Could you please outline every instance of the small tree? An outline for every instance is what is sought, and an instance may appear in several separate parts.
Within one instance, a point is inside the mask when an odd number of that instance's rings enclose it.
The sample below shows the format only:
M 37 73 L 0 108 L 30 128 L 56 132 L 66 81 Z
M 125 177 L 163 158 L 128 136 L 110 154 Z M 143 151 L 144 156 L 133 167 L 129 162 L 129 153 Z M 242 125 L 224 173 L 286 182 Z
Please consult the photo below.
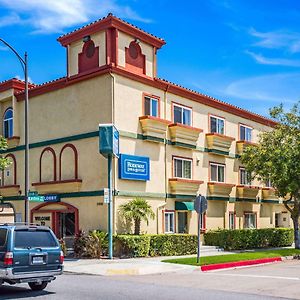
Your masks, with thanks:
M 247 146 L 241 157 L 241 161 L 245 166 L 246 170 L 251 173 L 253 178 L 255 177 L 259 180 L 264 181 L 270 180 L 278 196 L 284 198 L 283 202 L 286 208 L 290 213 L 293 221 L 295 248 L 300 249 L 299 232 L 300 200 L 300 115 L 299 104 L 294 105 L 290 112 L 285 112 L 282 105 L 270 109 L 270 116 L 278 122 L 273 131 L 261 133 L 259 137 L 259 142 L 258 146 Z
M 0 170 L 3 171 L 5 169 L 12 163 L 10 158 L 5 158 L 3 154 L 0 154 Z M 1 152 L 5 151 L 8 147 L 7 141 L 4 137 L 0 136 L 0 150 Z
M 120 213 L 125 220 L 131 224 L 134 222 L 134 232 L 135 236 L 140 234 L 141 220 L 146 221 L 147 226 L 149 222 L 149 218 L 154 219 L 155 215 L 151 207 L 147 202 L 147 201 L 142 198 L 136 197 L 136 198 L 132 200 L 125 204 L 121 205 L 119 209 Z

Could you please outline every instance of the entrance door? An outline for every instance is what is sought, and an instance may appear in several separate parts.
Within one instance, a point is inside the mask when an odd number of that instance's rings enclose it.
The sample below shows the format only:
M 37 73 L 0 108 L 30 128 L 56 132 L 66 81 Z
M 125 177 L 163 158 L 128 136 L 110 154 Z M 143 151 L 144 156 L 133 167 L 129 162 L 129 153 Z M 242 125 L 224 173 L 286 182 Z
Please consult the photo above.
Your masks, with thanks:
M 188 215 L 187 212 L 178 212 L 178 233 L 188 233 L 188 229 L 187 218 Z
M 76 232 L 75 221 L 75 214 L 74 212 L 70 212 L 64 213 L 66 212 L 60 212 L 59 214 L 58 212 L 59 228 L 58 227 L 59 234 L 59 238 L 63 238 L 66 244 L 67 248 L 68 248 L 72 247 L 74 238 Z

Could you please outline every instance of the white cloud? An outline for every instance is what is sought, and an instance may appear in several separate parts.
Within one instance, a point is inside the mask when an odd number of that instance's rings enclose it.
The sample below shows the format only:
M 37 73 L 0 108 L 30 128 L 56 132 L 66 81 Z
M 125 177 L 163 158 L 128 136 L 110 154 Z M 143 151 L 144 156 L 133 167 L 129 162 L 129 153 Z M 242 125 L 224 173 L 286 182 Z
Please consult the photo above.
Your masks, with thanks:
M 66 28 L 88 22 L 105 15 L 110 12 L 118 15 L 123 18 L 126 18 L 143 22 L 150 22 L 151 20 L 142 18 L 128 6 L 123 6 L 118 4 L 113 0 L 31 0 L 17 0 L 13 1 L 9 0 L 0 0 L 0 9 L 1 6 L 10 11 L 9 15 L 3 17 L 0 21 L 0 27 L 15 24 L 26 24 L 33 27 L 34 33 L 61 33 Z
M 272 105 L 275 105 L 282 102 L 285 103 L 294 103 L 300 99 L 300 75 L 299 71 L 294 73 L 275 74 L 269 75 L 252 77 L 232 82 L 224 90 L 224 94 L 240 99 L 249 100 L 253 101 L 253 105 L 262 101 L 265 102 L 273 102 Z
M 254 46 L 265 48 L 274 49 L 286 49 L 290 52 L 292 53 L 296 53 L 300 52 L 300 34 L 296 32 L 281 31 L 261 32 L 255 30 L 255 29 L 251 28 L 249 31 L 249 34 L 254 37 L 259 39 L 259 41 L 255 43 L 254 42 Z
M 300 61 L 298 60 L 289 59 L 281 58 L 270 58 L 263 56 L 264 55 L 254 53 L 250 51 L 245 51 L 245 53 L 251 56 L 254 60 L 260 64 L 269 65 L 278 65 L 282 66 L 299 67 L 300 65 Z

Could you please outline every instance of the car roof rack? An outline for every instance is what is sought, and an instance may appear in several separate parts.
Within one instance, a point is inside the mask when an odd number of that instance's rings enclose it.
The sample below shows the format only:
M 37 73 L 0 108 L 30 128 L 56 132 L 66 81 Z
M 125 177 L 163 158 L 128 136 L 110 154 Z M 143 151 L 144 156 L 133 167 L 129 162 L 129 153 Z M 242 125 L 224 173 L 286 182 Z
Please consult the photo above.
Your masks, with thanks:
M 22 225 L 36 226 L 40 226 L 40 225 L 35 223 L 19 222 L 8 222 L 4 223 L 0 223 L 0 226 L 7 226 Z

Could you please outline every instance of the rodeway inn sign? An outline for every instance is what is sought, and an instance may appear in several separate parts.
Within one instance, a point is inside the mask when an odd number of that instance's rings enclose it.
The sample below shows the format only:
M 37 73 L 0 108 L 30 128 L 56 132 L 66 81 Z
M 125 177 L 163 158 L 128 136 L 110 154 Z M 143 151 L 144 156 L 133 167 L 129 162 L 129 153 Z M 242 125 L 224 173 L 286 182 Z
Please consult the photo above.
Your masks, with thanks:
M 130 155 L 124 154 L 120 154 L 119 161 L 119 178 L 121 179 L 136 180 L 140 180 L 145 181 L 150 180 L 150 166 L 149 157 L 137 156 Z

